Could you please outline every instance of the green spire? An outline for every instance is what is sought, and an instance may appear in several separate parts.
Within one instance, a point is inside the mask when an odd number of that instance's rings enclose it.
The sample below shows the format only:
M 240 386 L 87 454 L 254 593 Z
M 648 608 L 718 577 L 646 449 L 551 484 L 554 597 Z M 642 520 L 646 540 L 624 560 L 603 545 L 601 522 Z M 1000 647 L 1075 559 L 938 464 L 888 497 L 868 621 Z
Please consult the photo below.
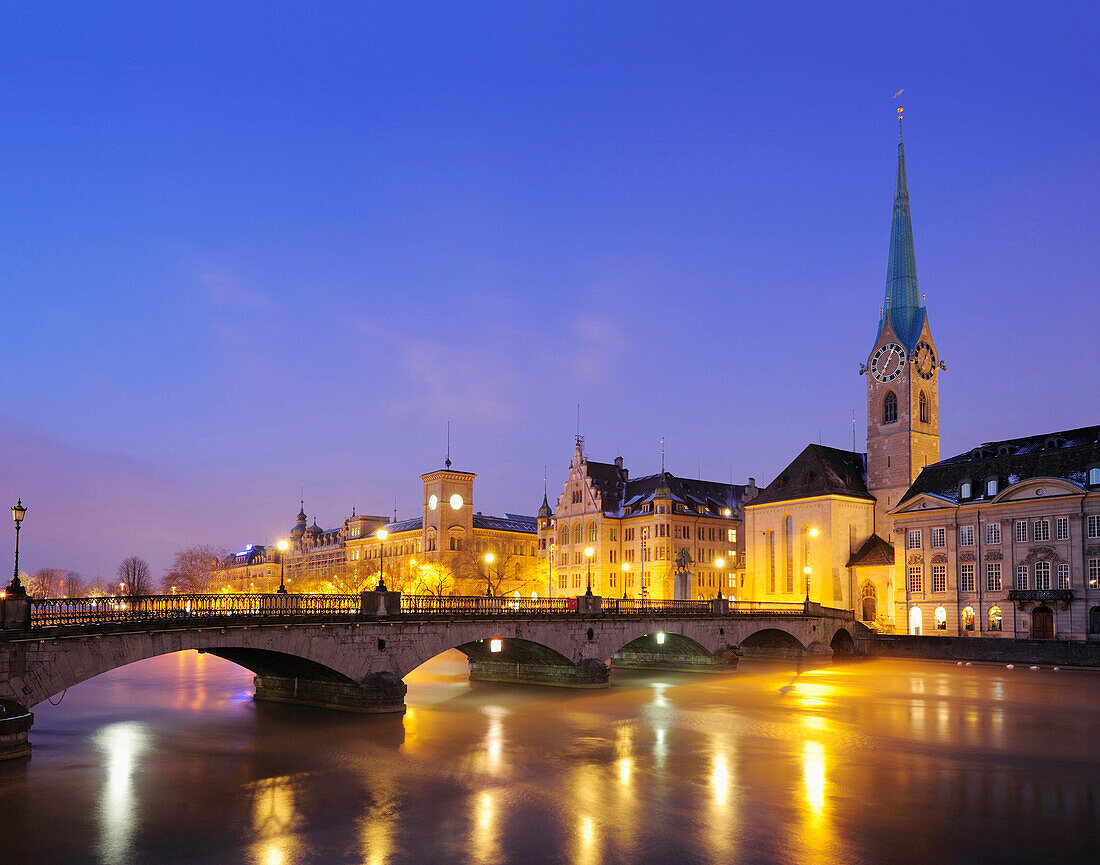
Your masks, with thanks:
M 899 143 L 895 193 L 885 300 L 879 330 L 880 335 L 887 318 L 897 337 L 910 352 L 915 346 L 924 323 L 925 311 L 920 300 L 916 271 L 900 114 L 899 111 Z

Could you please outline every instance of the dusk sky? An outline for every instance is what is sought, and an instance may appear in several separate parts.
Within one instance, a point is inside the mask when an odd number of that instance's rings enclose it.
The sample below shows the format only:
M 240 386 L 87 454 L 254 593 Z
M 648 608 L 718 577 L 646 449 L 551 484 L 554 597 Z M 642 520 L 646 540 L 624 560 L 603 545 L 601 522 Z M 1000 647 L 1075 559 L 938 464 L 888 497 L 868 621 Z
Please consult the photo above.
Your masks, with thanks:
M 861 451 L 865 446 L 865 380 L 856 373 L 872 346 L 884 293 L 897 144 L 894 92 L 901 88 L 918 275 L 941 358 L 942 455 L 988 440 L 1100 423 L 1100 352 L 1096 344 L 1100 135 L 1096 4 L 557 3 L 61 4 L 10 3 L 0 32 L 4 239 L 0 246 L 4 373 L 0 381 L 0 493 L 29 506 L 21 541 L 22 568 L 63 567 L 110 578 L 125 555 L 145 556 L 159 577 L 177 549 L 203 542 L 234 549 L 288 532 L 303 489 L 308 515 L 329 529 L 351 512 L 419 514 L 421 473 L 442 466 L 449 419 L 455 468 L 477 472 L 475 510 L 535 513 L 547 466 L 552 497 L 562 488 L 579 415 L 591 459 L 623 458 L 634 476 L 658 470 L 662 435 L 671 472 L 764 485 L 810 441 L 851 448 L 853 408 Z M 11 524 L 0 542 L 10 568 Z

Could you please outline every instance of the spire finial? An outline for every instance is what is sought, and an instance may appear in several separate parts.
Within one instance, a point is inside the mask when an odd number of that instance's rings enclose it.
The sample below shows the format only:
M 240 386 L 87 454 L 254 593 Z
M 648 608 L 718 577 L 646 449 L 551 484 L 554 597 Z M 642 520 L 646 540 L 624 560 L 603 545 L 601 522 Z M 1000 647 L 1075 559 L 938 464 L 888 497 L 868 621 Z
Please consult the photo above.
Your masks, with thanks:
M 661 439 L 661 470 L 662 476 L 665 472 L 665 440 L 663 436 Z
M 451 422 L 447 421 L 447 444 L 446 453 L 445 466 L 448 470 L 452 465 L 450 457 L 451 431 Z

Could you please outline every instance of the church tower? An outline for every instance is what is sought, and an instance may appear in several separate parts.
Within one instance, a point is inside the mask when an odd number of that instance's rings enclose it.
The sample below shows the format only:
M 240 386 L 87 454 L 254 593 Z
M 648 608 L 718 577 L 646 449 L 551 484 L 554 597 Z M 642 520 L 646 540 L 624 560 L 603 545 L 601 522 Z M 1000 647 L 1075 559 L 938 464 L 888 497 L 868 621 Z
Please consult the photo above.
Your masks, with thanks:
M 867 487 L 876 499 L 880 518 L 893 508 L 924 466 L 939 461 L 938 374 L 945 366 L 940 362 L 929 328 L 926 311 L 918 288 L 899 108 L 899 137 L 897 171 L 886 290 L 877 336 L 861 374 L 867 373 Z

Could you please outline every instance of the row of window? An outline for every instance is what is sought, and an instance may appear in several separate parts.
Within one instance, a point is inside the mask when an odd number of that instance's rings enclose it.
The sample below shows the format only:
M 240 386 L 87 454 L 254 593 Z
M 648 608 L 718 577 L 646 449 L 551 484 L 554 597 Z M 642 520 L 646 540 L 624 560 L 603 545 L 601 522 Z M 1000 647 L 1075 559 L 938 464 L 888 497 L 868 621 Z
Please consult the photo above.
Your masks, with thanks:
M 1014 539 L 1017 543 L 1026 543 L 1029 539 L 1034 542 L 1052 540 L 1052 520 L 1044 518 L 1030 521 L 1026 520 L 1016 520 L 1013 525 Z M 1053 540 L 1069 540 L 1069 517 L 1054 518 Z M 973 546 L 975 542 L 974 525 L 963 525 L 958 527 L 958 546 Z M 1000 522 L 991 522 L 986 524 L 985 543 L 990 544 L 1000 544 L 1002 540 L 1001 526 Z M 1086 519 L 1086 534 L 1089 539 L 1100 538 L 1100 515 L 1088 515 Z M 906 548 L 912 550 L 922 548 L 923 534 L 921 529 L 911 529 L 907 531 Z M 929 529 L 929 547 L 940 548 L 945 546 L 945 529 L 941 527 Z
M 993 497 L 998 493 L 1000 486 L 999 478 L 990 478 L 985 481 L 985 492 L 988 497 Z M 964 480 L 959 487 L 959 499 L 971 499 L 973 495 L 973 483 L 969 480 Z M 1087 472 L 1087 484 L 1090 486 L 1100 486 L 1100 467 L 1090 467 Z
M 886 392 L 882 406 L 882 424 L 888 424 L 896 423 L 898 419 L 898 401 L 895 393 L 891 390 Z M 919 393 L 918 404 L 918 418 L 921 423 L 930 423 L 929 403 L 923 390 Z
M 1041 561 L 1031 566 L 1022 563 L 1016 567 L 1015 588 L 1019 590 L 1037 589 L 1041 591 L 1053 589 L 1070 589 L 1072 584 L 1070 566 L 1066 563 L 1059 563 L 1052 569 L 1051 562 Z M 958 585 L 961 592 L 975 592 L 975 577 L 976 565 L 972 563 L 960 563 L 958 567 Z M 1003 587 L 1001 562 L 987 562 L 986 567 L 986 590 L 994 592 L 1001 591 Z M 922 566 L 915 565 L 907 567 L 907 585 L 910 593 L 924 592 L 924 571 Z M 946 592 L 946 565 L 937 564 L 931 566 L 931 592 Z M 1100 589 L 1100 557 L 1090 557 L 1087 561 L 1087 580 L 1089 589 Z
M 578 522 L 573 525 L 571 535 L 569 526 L 561 526 L 558 535 L 560 545 L 569 545 L 571 536 L 573 545 L 598 542 L 598 528 L 596 522 L 590 520 L 587 525 L 587 531 L 582 531 L 582 525 Z M 692 527 L 661 523 L 651 527 L 643 527 L 643 537 L 672 537 L 676 539 L 688 540 L 692 539 Z M 723 528 L 696 526 L 695 540 L 721 541 L 723 535 Z M 724 530 L 726 540 L 731 543 L 737 543 L 737 529 L 731 528 Z M 623 531 L 623 541 L 631 541 L 635 540 L 635 527 L 626 527 Z M 617 542 L 617 528 L 608 527 L 608 541 Z
M 988 631 L 1003 631 L 1003 616 L 1000 607 L 991 607 L 988 614 Z M 962 629 L 966 631 L 971 631 L 975 630 L 976 613 L 973 607 L 967 606 L 960 613 Z M 934 612 L 935 630 L 947 630 L 947 611 L 945 607 L 939 605 Z M 911 611 L 910 615 L 911 625 L 921 617 L 919 608 L 914 607 L 915 614 Z

